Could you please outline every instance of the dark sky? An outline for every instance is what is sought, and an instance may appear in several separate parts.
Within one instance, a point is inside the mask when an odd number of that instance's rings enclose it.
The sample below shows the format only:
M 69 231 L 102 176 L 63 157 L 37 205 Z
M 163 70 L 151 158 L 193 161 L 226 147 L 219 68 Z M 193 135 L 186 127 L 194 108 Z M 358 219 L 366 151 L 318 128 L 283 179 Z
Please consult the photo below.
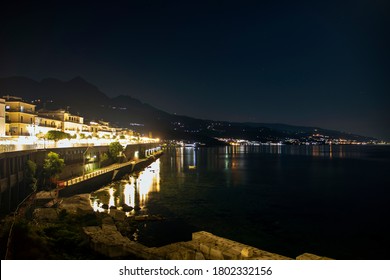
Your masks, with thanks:
M 1 3 L 0 36 L 0 77 L 24 76 L 39 80 L 49 77 L 67 80 L 80 75 L 110 96 L 127 94 L 168 112 L 209 119 L 236 121 L 269 122 L 316 126 L 390 139 L 389 98 L 390 80 L 390 5 L 388 1 L 231 1 L 140 1 L 76 1 L 52 1 L 45 3 L 38 1 L 9 1 L 8 7 Z

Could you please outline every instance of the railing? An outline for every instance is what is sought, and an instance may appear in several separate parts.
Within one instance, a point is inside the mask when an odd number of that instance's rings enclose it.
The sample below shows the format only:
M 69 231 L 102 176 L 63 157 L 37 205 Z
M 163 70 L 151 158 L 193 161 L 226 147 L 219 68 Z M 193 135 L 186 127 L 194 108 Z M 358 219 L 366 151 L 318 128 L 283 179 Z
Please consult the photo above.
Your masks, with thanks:
M 36 112 L 34 110 L 30 109 L 25 109 L 21 110 L 20 108 L 15 108 L 13 109 L 6 109 L 6 112 L 18 112 L 30 114 L 34 114 L 35 116 Z
M 43 127 L 55 128 L 60 129 L 61 127 L 62 126 L 58 126 L 49 124 L 48 124 L 41 123 L 37 125 Z
M 120 168 L 130 165 L 135 164 L 135 161 L 131 161 L 119 164 L 114 164 L 106 168 L 100 169 L 84 175 L 82 176 L 76 177 L 69 180 L 58 183 L 59 187 L 65 187 L 70 186 L 89 179 L 93 178 L 102 174 L 107 173 Z

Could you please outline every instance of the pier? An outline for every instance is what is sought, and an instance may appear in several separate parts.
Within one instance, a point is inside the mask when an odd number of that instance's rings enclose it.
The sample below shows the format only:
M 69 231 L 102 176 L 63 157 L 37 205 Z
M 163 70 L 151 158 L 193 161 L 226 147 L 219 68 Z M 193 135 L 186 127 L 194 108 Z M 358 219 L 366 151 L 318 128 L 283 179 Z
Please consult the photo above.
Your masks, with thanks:
M 151 163 L 160 157 L 164 153 L 161 151 L 157 151 L 152 154 L 152 153 L 143 159 L 134 160 L 123 163 L 114 164 L 109 166 L 84 175 L 72 178 L 63 182 L 59 182 L 58 195 L 60 197 L 66 197 L 78 194 L 84 193 L 88 193 L 97 189 L 102 186 L 111 182 L 119 179 L 125 175 L 135 171 L 139 171 L 146 167 Z

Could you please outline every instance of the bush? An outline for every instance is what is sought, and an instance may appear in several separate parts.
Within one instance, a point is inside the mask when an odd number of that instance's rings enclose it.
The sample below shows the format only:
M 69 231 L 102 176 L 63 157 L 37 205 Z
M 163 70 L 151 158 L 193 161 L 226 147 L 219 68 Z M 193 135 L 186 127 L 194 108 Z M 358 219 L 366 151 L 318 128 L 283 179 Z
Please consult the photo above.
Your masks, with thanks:
M 118 162 L 120 157 L 121 152 L 124 150 L 123 146 L 118 142 L 117 141 L 115 142 L 110 143 L 109 148 L 109 153 L 108 155 L 113 161 Z
M 56 141 L 64 139 L 70 139 L 72 138 L 70 134 L 60 131 L 52 130 L 47 132 L 45 138 L 49 139 L 47 140 L 52 140 Z
M 58 176 L 62 171 L 65 165 L 64 161 L 65 160 L 60 158 L 58 154 L 54 152 L 49 152 L 46 159 L 45 159 L 43 167 L 43 173 L 44 185 L 51 184 L 53 180 L 58 178 Z
M 37 181 L 36 176 L 37 164 L 34 162 L 30 160 L 29 160 L 25 163 L 24 172 L 24 181 L 25 185 L 29 186 L 35 192 L 37 189 Z

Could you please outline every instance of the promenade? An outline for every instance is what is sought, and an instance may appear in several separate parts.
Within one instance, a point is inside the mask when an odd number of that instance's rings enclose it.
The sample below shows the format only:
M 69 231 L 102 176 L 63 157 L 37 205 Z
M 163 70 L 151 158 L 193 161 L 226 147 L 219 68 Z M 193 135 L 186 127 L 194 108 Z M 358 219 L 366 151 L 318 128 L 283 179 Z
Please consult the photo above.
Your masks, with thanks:
M 107 167 L 103 168 L 97 170 L 84 175 L 72 178 L 68 180 L 59 182 L 58 185 L 60 188 L 63 187 L 71 186 L 84 181 L 101 175 L 127 166 L 133 165 L 133 168 L 137 162 L 133 160 L 134 161 L 130 161 L 123 163 L 121 163 L 113 164 Z M 130 172 L 132 171 L 131 169 Z

